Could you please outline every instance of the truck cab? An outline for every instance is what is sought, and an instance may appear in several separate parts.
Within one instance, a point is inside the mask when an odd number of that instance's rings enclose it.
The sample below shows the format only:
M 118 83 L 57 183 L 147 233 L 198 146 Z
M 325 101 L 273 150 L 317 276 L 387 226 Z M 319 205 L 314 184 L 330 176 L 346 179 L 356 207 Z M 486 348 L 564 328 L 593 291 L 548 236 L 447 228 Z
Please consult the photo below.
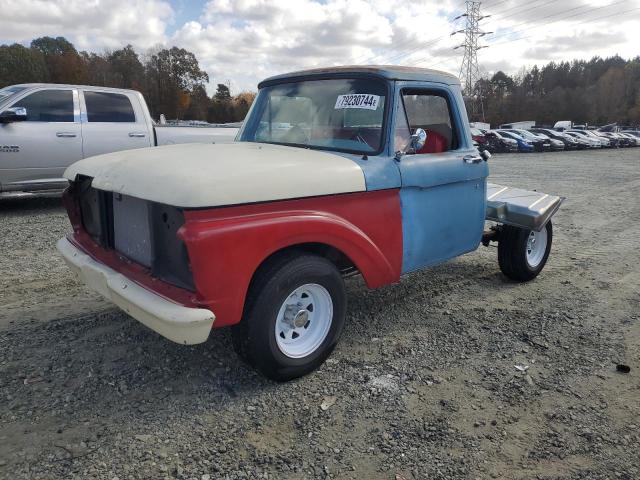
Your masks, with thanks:
M 165 144 L 197 142 L 231 141 L 238 129 L 167 127 L 155 127 L 142 94 L 134 90 L 82 85 L 38 84 L 21 84 L 0 89 L 0 192 L 13 191 L 63 190 L 69 184 L 62 174 L 68 166 L 81 159 L 116 151 L 142 148 Z
M 360 66 L 310 70 L 272 77 L 259 84 L 259 93 L 233 145 L 180 145 L 102 155 L 76 163 L 64 173 L 71 184 L 64 197 L 74 231 L 57 244 L 61 254 L 80 278 L 150 328 L 178 343 L 200 343 L 207 339 L 212 327 L 232 326 L 236 350 L 268 377 L 284 381 L 308 373 L 321 364 L 335 346 L 344 325 L 346 308 L 344 276 L 360 274 L 370 289 L 398 282 L 401 275 L 441 263 L 497 241 L 499 266 L 508 279 L 530 281 L 540 273 L 548 257 L 552 241 L 551 217 L 560 206 L 560 197 L 487 184 L 489 154 L 478 152 L 474 147 L 458 79 L 446 73 L 419 68 Z
M 116 144 L 121 150 L 153 146 L 153 132 L 146 104 L 139 93 L 129 90 L 49 84 L 25 84 L 11 87 L 6 96 L 0 96 L 0 143 L 13 148 L 0 150 L 0 183 L 3 191 L 19 190 L 62 189 L 68 185 L 62 174 L 68 166 L 83 158 L 113 151 Z
M 275 77 L 260 83 L 258 96 L 239 135 L 239 141 L 283 144 L 291 146 L 332 151 L 356 163 L 363 171 L 368 191 L 398 189 L 403 221 L 402 241 L 403 251 L 402 274 L 440 262 L 475 249 L 481 241 L 484 223 L 487 166 L 473 146 L 466 113 L 457 78 L 442 72 L 390 66 L 386 69 L 348 68 L 322 69 Z M 417 148 L 411 146 L 412 136 L 418 130 L 423 131 L 427 139 Z M 287 128 L 274 128 L 275 124 L 286 124 Z

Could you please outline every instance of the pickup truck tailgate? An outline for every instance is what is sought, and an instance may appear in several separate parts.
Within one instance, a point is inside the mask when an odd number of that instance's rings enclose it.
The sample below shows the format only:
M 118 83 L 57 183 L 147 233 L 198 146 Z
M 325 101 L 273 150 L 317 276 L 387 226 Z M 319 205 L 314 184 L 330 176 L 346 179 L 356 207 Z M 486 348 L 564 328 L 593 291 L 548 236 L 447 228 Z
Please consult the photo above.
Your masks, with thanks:
M 562 197 L 495 184 L 487 183 L 487 196 L 486 219 L 505 224 L 525 228 L 531 230 L 540 231 L 559 208 L 565 197 Z

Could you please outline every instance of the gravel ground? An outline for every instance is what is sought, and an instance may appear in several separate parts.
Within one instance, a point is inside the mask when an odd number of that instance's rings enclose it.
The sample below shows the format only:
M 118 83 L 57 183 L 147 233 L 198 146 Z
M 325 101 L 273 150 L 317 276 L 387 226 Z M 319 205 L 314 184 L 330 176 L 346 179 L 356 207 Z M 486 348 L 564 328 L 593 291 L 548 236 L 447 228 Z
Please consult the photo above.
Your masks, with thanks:
M 173 344 L 145 328 L 75 281 L 54 250 L 55 241 L 70 228 L 59 199 L 26 197 L 0 200 L 0 426 L 0 477 L 10 479 L 261 479 L 439 479 L 509 478 L 640 479 L 640 255 L 637 244 L 640 238 L 640 149 L 616 151 L 493 156 L 492 181 L 565 195 L 568 199 L 555 218 L 553 250 L 547 267 L 536 281 L 525 285 L 508 282 L 498 270 L 496 248 L 482 249 L 433 269 L 407 276 L 397 285 L 369 292 L 359 278 L 348 280 L 349 315 L 340 345 L 326 364 L 314 374 L 284 385 L 267 381 L 240 362 L 231 349 L 228 331 L 216 331 L 205 345 L 187 347 Z M 631 365 L 630 374 L 616 373 L 616 363 Z M 516 365 L 530 367 L 523 373 Z

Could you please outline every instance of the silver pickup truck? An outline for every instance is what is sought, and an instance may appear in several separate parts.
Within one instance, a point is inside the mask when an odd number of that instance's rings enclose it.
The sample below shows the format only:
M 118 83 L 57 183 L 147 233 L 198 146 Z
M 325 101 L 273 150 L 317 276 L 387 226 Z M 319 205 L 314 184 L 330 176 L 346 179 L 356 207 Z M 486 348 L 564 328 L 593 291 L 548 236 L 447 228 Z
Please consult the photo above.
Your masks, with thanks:
M 0 192 L 52 190 L 65 188 L 68 183 L 63 177 L 64 170 L 73 163 L 84 158 L 116 151 L 163 145 L 186 143 L 224 143 L 233 141 L 239 128 L 231 127 L 191 127 L 155 125 L 143 97 L 138 91 L 102 87 L 50 84 L 21 84 L 0 89 Z

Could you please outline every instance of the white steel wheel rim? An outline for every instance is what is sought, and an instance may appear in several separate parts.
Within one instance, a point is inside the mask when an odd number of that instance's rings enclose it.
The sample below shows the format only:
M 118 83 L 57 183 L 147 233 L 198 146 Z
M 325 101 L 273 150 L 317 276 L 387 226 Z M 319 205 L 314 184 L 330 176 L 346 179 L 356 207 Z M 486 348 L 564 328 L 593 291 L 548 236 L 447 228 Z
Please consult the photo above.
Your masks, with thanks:
M 539 266 L 545 254 L 548 239 L 546 227 L 541 232 L 531 231 L 527 239 L 526 252 L 526 257 L 528 265 L 532 268 L 535 268 Z
M 306 284 L 297 288 L 286 298 L 278 312 L 274 330 L 277 346 L 284 355 L 291 358 L 303 358 L 317 350 L 326 338 L 330 330 L 333 318 L 333 304 L 332 299 L 327 289 L 318 284 Z

